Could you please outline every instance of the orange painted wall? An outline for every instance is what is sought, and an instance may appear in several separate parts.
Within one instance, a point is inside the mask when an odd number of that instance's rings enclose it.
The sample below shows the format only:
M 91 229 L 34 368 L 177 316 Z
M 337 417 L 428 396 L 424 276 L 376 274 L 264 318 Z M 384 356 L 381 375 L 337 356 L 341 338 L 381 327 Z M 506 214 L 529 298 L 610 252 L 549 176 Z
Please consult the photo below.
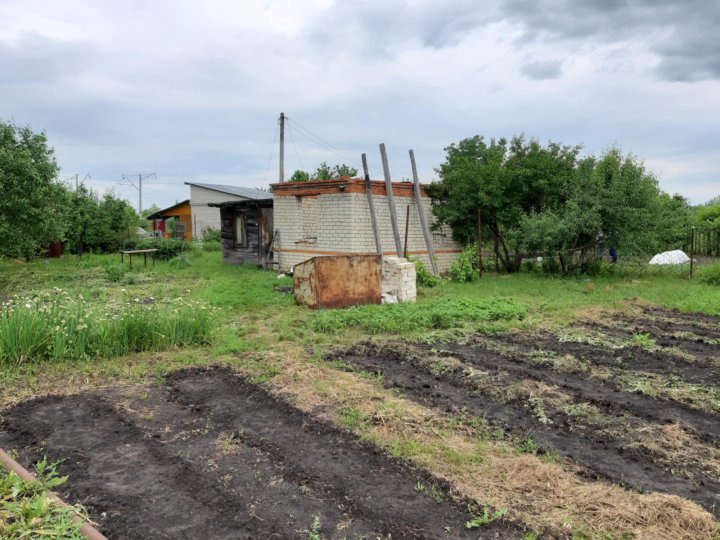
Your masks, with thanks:
M 190 202 L 187 202 L 161 214 L 165 219 L 174 217 L 178 218 L 179 222 L 185 224 L 184 240 L 192 240 L 192 223 Z

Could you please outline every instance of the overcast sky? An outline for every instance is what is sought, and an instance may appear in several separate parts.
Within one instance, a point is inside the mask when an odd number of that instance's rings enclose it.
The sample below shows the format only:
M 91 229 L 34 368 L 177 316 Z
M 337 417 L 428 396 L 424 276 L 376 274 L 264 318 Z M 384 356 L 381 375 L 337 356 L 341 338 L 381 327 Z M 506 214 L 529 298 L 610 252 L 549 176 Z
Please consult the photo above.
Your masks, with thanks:
M 322 161 L 359 166 L 360 153 L 367 152 L 373 178 L 382 178 L 378 143 L 386 142 L 393 179 L 411 176 L 407 149 L 414 148 L 422 181 L 432 180 L 449 144 L 476 134 L 497 137 L 519 134 L 584 146 L 586 152 L 598 153 L 614 144 L 643 158 L 664 189 L 700 203 L 720 194 L 720 2 L 716 0 L 629 0 L 385 1 L 97 0 L 0 0 L 0 118 L 47 132 L 65 177 L 92 175 L 86 183 L 102 192 L 110 187 L 137 206 L 137 190 L 119 184 L 123 174 L 158 173 L 144 185 L 143 206 L 168 206 L 189 196 L 185 180 L 263 188 L 278 178 L 277 129 L 281 110 L 290 118 L 286 132 L 286 177 L 296 168 L 312 170 Z

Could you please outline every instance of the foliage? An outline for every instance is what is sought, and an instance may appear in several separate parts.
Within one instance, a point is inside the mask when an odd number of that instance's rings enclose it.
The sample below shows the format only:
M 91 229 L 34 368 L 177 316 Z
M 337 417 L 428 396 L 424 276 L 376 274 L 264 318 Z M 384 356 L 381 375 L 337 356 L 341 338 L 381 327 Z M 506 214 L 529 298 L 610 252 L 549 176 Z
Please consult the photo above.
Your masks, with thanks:
M 62 240 L 66 226 L 63 211 L 65 200 L 65 189 L 56 179 L 59 169 L 54 156 L 54 150 L 48 146 L 45 133 L 36 134 L 28 127 L 19 127 L 12 123 L 6 123 L 0 120 L 0 213 L 0 255 L 11 257 L 24 257 L 28 259 L 35 255 L 40 247 L 51 242 Z
M 144 220 L 146 220 L 149 216 L 158 212 L 162 210 L 158 205 L 154 203 L 148 208 L 143 209 L 141 215 Z
M 171 238 L 152 238 L 150 239 L 141 239 L 134 245 L 135 249 L 157 249 L 156 256 L 158 259 L 167 261 L 176 257 L 186 249 L 186 243 L 184 240 Z
M 469 301 L 458 299 L 435 299 L 422 303 L 389 304 L 380 306 L 372 305 L 354 307 L 343 310 L 320 311 L 315 314 L 312 327 L 317 331 L 332 333 L 349 328 L 362 328 L 371 334 L 384 333 L 403 333 L 422 330 L 458 328 L 469 322 L 508 320 L 524 318 L 526 313 L 525 307 L 509 299 L 492 298 L 483 300 Z
M 56 471 L 57 463 L 49 464 L 44 457 L 35 466 L 37 474 L 37 481 L 25 481 L 13 472 L 9 472 L 0 466 L 0 539 L 17 540 L 24 538 L 61 538 L 65 540 L 81 540 L 86 537 L 80 533 L 81 523 L 73 523 L 73 516 L 80 513 L 79 509 L 62 506 L 49 498 L 46 491 L 61 485 L 67 481 L 67 477 L 59 477 Z
M 489 524 L 501 518 L 508 512 L 508 508 L 502 508 L 492 511 L 490 504 L 485 504 L 481 510 L 481 513 L 473 513 L 472 519 L 465 523 L 466 529 L 478 528 Z
M 477 243 L 473 243 L 465 247 L 461 254 L 456 257 L 453 262 L 450 271 L 450 276 L 453 281 L 460 283 L 472 282 L 478 279 L 479 275 L 479 261 Z
M 357 177 L 357 169 L 350 167 L 344 164 L 337 164 L 331 167 L 325 162 L 322 162 L 315 172 L 311 176 L 312 181 L 313 180 L 338 179 L 345 176 L 350 177 Z
M 416 279 L 419 286 L 430 288 L 435 287 L 441 283 L 440 277 L 435 275 L 427 270 L 423 262 L 418 259 L 409 258 L 408 260 L 415 265 L 416 275 Z
M 540 253 L 547 257 L 556 257 L 562 272 L 582 271 L 595 255 L 597 244 L 602 243 L 607 248 L 613 246 L 624 253 L 651 253 L 663 248 L 680 247 L 689 223 L 689 210 L 686 201 L 679 196 L 671 197 L 661 192 L 656 179 L 637 158 L 612 148 L 599 157 L 579 158 L 580 147 L 549 143 L 543 146 L 536 140 L 526 140 L 524 136 L 486 141 L 479 135 L 448 146 L 446 159 L 439 169 L 441 181 L 430 186 L 428 190 L 434 201 L 433 209 L 440 222 L 451 225 L 456 239 L 466 243 L 477 240 L 477 209 L 481 209 L 484 237 L 497 240 L 499 260 L 507 272 L 518 272 L 524 257 Z
M 177 255 L 168 261 L 168 265 L 172 268 L 181 268 L 189 266 L 191 264 L 187 254 L 183 252 Z
M 135 228 L 141 223 L 134 210 L 128 202 L 119 198 L 111 191 L 101 197 L 81 184 L 75 192 L 68 192 L 68 203 L 66 209 L 68 226 L 66 237 L 70 250 L 75 253 L 89 251 L 101 253 L 108 253 L 115 252 L 131 245 L 136 237 Z
M 61 289 L 24 298 L 18 297 L 3 304 L 0 310 L 0 363 L 19 365 L 29 361 L 121 356 L 133 352 L 165 349 L 176 346 L 208 343 L 213 325 L 212 309 L 203 303 L 179 298 L 164 302 L 156 302 L 153 297 L 135 298 L 126 297 L 123 302 L 106 306 L 100 309 L 80 295 L 75 299 Z
M 288 181 L 291 182 L 302 182 L 309 181 L 310 179 L 310 173 L 307 172 L 302 170 L 296 170 L 292 175 Z
M 121 281 L 124 276 L 125 272 L 125 268 L 123 264 L 114 262 L 107 265 L 105 269 L 108 280 L 112 282 L 117 282 Z
M 202 241 L 202 250 L 206 252 L 219 252 L 223 249 L 220 241 Z
M 203 230 L 202 241 L 205 242 L 220 242 L 221 238 L 221 230 L 209 227 L 208 227 Z

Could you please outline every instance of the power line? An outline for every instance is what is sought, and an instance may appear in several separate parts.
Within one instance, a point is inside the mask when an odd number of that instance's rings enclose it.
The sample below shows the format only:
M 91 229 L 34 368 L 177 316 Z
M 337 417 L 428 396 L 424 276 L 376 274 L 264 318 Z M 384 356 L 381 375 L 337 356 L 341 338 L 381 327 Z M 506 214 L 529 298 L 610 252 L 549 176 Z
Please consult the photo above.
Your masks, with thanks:
M 268 161 L 268 163 L 266 173 L 264 180 L 264 183 L 267 183 L 269 172 L 271 166 L 272 160 L 274 154 L 274 150 L 277 139 L 279 128 L 279 122 L 278 124 L 274 134 L 273 142 L 270 155 Z
M 310 138 L 323 147 L 341 157 L 345 160 L 348 160 L 355 165 L 360 165 L 360 161 L 355 157 L 343 152 L 308 129 L 293 119 L 292 120 L 301 131 L 301 133 Z M 287 121 L 292 119 L 286 117 Z
M 290 137 L 292 143 L 301 169 L 305 168 L 296 146 L 290 124 L 288 124 L 288 130 Z
M 157 180 L 157 176 L 155 172 L 152 173 L 132 175 L 128 175 L 122 174 L 122 178 L 127 183 L 119 183 L 119 185 L 128 185 L 133 187 L 138 190 L 139 195 L 138 214 L 142 216 L 142 180 L 151 177 L 155 177 Z M 138 185 L 132 180 L 131 176 L 138 176 Z

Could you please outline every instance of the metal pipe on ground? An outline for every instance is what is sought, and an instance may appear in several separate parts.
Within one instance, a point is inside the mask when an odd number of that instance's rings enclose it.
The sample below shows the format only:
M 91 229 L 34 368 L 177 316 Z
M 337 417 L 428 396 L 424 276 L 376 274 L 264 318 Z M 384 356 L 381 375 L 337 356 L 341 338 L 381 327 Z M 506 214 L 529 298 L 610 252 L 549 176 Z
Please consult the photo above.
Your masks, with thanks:
M 5 469 L 18 475 L 23 480 L 29 482 L 37 482 L 36 477 L 11 457 L 0 447 L 0 463 Z M 82 518 L 76 514 L 71 518 L 77 523 L 83 523 L 79 531 L 90 540 L 109 540 L 103 534 L 98 531 Z M 47 490 L 48 497 L 56 503 L 67 507 L 71 507 L 54 493 Z

